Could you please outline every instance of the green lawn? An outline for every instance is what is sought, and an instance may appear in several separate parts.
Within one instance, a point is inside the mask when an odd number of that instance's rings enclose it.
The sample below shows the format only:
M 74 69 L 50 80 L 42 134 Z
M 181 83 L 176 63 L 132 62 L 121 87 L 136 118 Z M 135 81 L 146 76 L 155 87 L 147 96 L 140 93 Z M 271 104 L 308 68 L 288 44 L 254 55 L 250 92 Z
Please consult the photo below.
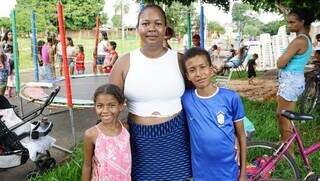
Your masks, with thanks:
M 20 70 L 33 68 L 34 66 L 33 58 L 31 52 L 32 52 L 31 43 L 31 39 L 23 38 L 19 38 L 18 40 L 20 68 Z M 139 47 L 140 41 L 137 37 L 133 36 L 129 36 L 126 40 L 118 39 L 114 39 L 110 38 L 110 40 L 114 41 L 118 44 L 117 45 L 116 51 L 118 52 L 120 56 L 130 51 Z M 77 48 L 78 43 L 79 44 L 83 45 L 85 50 L 85 61 L 91 62 L 93 59 L 93 55 L 95 40 L 94 38 L 89 38 L 83 39 L 85 38 L 81 39 L 74 39 L 74 43 Z M 181 48 L 182 46 L 183 45 L 178 46 L 177 42 L 173 42 L 171 43 L 173 48 Z
M 278 131 L 275 118 L 276 103 L 273 101 L 263 102 L 251 101 L 243 98 L 243 102 L 245 107 L 246 113 L 249 118 L 255 126 L 257 132 L 253 140 L 263 140 L 275 142 L 279 141 Z M 72 155 L 69 161 L 61 165 L 55 169 L 33 180 L 42 181 L 46 181 L 65 180 L 76 181 L 81 180 L 81 166 L 83 161 L 82 154 L 82 144 L 80 144 Z M 320 113 L 319 109 L 315 112 L 316 121 L 305 123 L 298 123 L 296 124 L 304 141 L 305 145 L 308 146 L 317 141 L 320 141 L 320 123 L 319 125 L 320 117 Z M 320 152 L 318 152 L 311 156 L 311 162 L 313 163 L 313 167 L 316 172 L 320 173 Z M 300 170 L 304 170 L 300 157 L 297 156 L 296 160 L 297 160 Z M 301 173 L 305 174 L 304 172 Z

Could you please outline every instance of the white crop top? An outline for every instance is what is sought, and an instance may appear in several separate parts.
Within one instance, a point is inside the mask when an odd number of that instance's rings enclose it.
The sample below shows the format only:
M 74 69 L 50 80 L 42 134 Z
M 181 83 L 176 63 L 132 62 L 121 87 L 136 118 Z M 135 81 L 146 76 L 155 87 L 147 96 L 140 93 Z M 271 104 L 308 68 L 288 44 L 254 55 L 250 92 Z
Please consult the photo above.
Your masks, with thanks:
M 130 52 L 130 66 L 126 78 L 124 88 L 124 93 L 128 101 L 127 104 L 129 112 L 142 117 L 151 117 L 170 116 L 175 114 L 182 110 L 181 97 L 183 94 L 185 89 L 184 80 L 179 68 L 178 56 L 177 52 L 169 49 L 165 54 L 158 58 L 149 58 L 143 55 L 139 49 Z

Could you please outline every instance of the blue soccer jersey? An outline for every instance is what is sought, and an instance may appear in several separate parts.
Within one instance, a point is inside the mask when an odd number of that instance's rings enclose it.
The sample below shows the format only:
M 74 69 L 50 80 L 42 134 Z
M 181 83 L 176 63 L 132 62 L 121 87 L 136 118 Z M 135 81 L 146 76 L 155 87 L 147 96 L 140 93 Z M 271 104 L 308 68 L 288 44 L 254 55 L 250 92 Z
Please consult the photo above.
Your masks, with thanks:
M 186 90 L 182 100 L 184 108 L 187 118 L 190 132 L 192 165 L 193 177 L 195 181 L 232 181 L 238 179 L 239 171 L 239 167 L 236 160 L 235 137 L 235 133 L 234 122 L 241 121 L 245 115 L 242 103 L 239 95 L 235 92 L 231 90 L 223 88 L 217 88 L 216 92 L 212 95 L 208 97 L 199 96 L 194 89 Z

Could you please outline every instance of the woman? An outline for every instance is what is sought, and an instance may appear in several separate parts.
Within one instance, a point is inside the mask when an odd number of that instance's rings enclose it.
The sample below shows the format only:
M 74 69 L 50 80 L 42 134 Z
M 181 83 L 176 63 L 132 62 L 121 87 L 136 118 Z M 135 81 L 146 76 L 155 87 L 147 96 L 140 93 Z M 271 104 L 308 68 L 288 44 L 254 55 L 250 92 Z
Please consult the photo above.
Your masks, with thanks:
M 73 41 L 71 37 L 67 37 L 67 58 L 69 67 L 69 71 L 70 75 L 73 75 L 74 74 L 75 60 L 74 61 L 76 54 L 76 49 L 75 49 Z
M 106 31 L 102 31 L 101 33 L 102 37 L 99 43 L 98 42 L 97 50 L 97 54 L 96 65 L 97 69 L 100 74 L 103 73 L 103 69 L 102 67 L 106 56 L 108 51 L 107 52 L 108 39 L 108 35 Z
M 14 69 L 13 50 L 13 35 L 12 30 L 8 30 L 5 34 L 2 40 L 2 47 L 3 51 L 7 57 L 5 61 L 5 66 L 8 71 L 9 69 L 9 74 L 7 84 L 7 88 L 8 96 L 11 97 L 13 96 L 15 87 L 15 74 Z
M 166 17 L 164 11 L 158 5 L 148 5 L 139 13 L 137 28 L 139 34 L 142 41 L 142 47 L 127 54 L 120 58 L 116 63 L 112 71 L 110 78 L 110 83 L 116 84 L 123 90 L 127 100 L 127 104 L 129 112 L 128 119 L 130 127 L 132 154 L 132 180 L 185 180 L 191 177 L 190 156 L 190 148 L 185 115 L 182 110 L 181 97 L 185 89 L 184 80 L 180 70 L 180 61 L 182 57 L 175 51 L 163 47 L 166 25 Z
M 314 15 L 311 10 L 305 9 L 294 9 L 289 13 L 287 19 L 288 27 L 288 31 L 296 33 L 296 38 L 290 43 L 285 51 L 279 58 L 277 62 L 277 66 L 279 70 L 279 86 L 277 94 L 277 116 L 278 124 L 281 136 L 281 141 L 284 142 L 291 136 L 292 132 L 290 128 L 290 122 L 285 117 L 281 116 L 281 110 L 289 110 L 293 111 L 295 108 L 295 104 L 298 98 L 303 92 L 305 87 L 304 68 L 306 64 L 310 58 L 312 53 L 312 46 L 311 39 L 309 36 L 310 25 L 315 19 Z M 291 150 L 292 155 L 294 150 Z

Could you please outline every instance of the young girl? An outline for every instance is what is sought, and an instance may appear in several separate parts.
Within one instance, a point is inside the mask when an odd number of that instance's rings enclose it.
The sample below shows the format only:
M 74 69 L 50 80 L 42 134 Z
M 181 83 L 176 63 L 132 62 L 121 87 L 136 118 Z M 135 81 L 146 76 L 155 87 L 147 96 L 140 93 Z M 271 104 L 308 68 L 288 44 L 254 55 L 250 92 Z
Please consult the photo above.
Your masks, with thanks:
M 6 58 L 4 54 L 1 51 L 0 53 L 0 95 L 4 95 L 6 89 L 8 76 L 8 69 L 6 69 L 5 64 L 5 58 Z
M 184 54 L 184 67 L 187 78 L 191 83 L 191 88 L 186 90 L 183 96 L 182 101 L 188 122 L 190 134 L 191 150 L 191 156 L 193 176 L 195 181 L 200 180 L 225 180 L 232 181 L 245 180 L 246 148 L 246 138 L 243 123 L 243 119 L 245 115 L 242 103 L 239 95 L 235 92 L 231 90 L 215 86 L 211 81 L 214 71 L 211 63 L 209 54 L 206 50 L 198 48 L 192 48 Z M 237 151 L 234 146 L 237 145 L 236 137 L 239 141 L 240 153 L 240 170 L 237 161 Z
M 78 45 L 78 51 L 76 55 L 76 68 L 77 74 L 84 74 L 85 66 L 84 62 L 85 58 L 84 49 L 82 45 Z
M 255 53 L 255 55 L 254 53 L 251 60 L 250 58 L 247 64 L 248 70 L 248 81 L 249 85 L 253 84 L 253 80 L 256 76 L 256 61 L 258 58 L 258 54 Z
M 115 50 L 117 45 L 116 42 L 112 41 L 111 41 L 107 43 L 107 50 L 108 52 L 105 57 L 103 68 L 104 68 L 104 72 L 106 73 L 110 73 L 114 64 L 118 58 L 118 54 Z
M 87 181 L 91 180 L 93 181 L 112 180 L 131 181 L 131 159 L 130 138 L 127 125 L 119 121 L 118 117 L 124 106 L 124 97 L 119 87 L 112 84 L 105 84 L 96 89 L 94 96 L 95 111 L 99 119 L 98 124 L 91 128 L 85 131 L 84 140 L 84 163 L 82 173 L 82 180 Z

